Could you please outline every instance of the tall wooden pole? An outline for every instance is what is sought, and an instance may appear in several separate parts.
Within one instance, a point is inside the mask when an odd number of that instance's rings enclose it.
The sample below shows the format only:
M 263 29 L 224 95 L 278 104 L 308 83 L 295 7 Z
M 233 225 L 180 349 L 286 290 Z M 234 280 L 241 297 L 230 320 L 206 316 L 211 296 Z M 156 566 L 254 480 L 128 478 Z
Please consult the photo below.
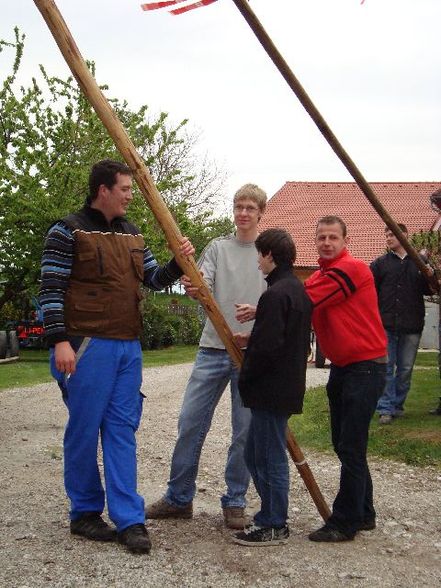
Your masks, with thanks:
M 320 113 L 299 81 L 296 77 L 252 10 L 249 5 L 248 0 L 232 0 L 273 62 L 301 103 L 331 147 L 354 179 L 366 197 L 385 223 L 391 230 L 420 270 L 426 277 L 435 291 L 439 290 L 437 279 L 432 275 L 417 252 L 411 245 L 397 224 L 384 207 L 360 171 L 336 137 L 323 117 Z
M 117 148 L 132 171 L 135 179 L 143 195 L 164 232 L 170 246 L 186 275 L 190 278 L 192 285 L 199 289 L 198 298 L 235 364 L 240 368 L 243 358 L 242 352 L 234 340 L 230 329 L 218 307 L 208 287 L 202 277 L 193 258 L 182 256 L 179 251 L 181 234 L 171 214 L 158 191 L 147 168 L 135 148 L 123 126 L 88 69 L 62 16 L 53 0 L 33 0 L 41 13 L 69 67 L 86 97 L 107 129 Z M 316 505 L 319 512 L 325 520 L 329 517 L 330 512 L 303 454 L 292 433 L 287 431 L 289 452 Z

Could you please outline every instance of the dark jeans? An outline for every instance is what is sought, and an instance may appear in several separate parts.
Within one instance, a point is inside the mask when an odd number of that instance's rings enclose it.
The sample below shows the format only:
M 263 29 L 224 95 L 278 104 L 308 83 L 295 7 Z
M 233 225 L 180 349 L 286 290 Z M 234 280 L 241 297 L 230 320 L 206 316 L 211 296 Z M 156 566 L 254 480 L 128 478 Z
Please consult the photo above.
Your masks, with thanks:
M 286 438 L 287 416 L 264 410 L 251 408 L 251 420 L 245 450 L 245 462 L 250 472 L 255 486 L 261 500 L 261 509 L 254 517 L 254 523 L 261 527 L 267 527 L 280 528 L 286 525 L 287 519 L 289 484 L 289 469 L 286 451 Z
M 327 386 L 327 390 L 330 408 L 332 441 L 336 453 L 341 463 L 340 487 L 334 502 L 332 514 L 328 521 L 329 525 L 338 529 L 351 537 L 355 534 L 362 523 L 375 518 L 372 482 L 367 462 L 367 450 L 369 425 L 376 408 L 377 402 L 383 391 L 386 377 L 386 364 L 380 364 L 373 361 L 362 361 L 343 367 L 331 366 L 330 376 Z

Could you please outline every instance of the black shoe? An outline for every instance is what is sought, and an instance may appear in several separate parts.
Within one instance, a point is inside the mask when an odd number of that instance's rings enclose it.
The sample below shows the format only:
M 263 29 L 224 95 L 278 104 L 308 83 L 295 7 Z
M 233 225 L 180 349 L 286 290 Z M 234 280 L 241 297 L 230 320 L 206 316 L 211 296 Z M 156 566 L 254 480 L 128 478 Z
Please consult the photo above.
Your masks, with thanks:
M 317 530 L 309 534 L 309 540 L 317 542 L 339 542 L 350 541 L 354 539 L 354 535 L 349 536 L 339 530 L 335 528 L 327 527 L 329 526 L 325 525 Z
M 71 521 L 70 526 L 70 530 L 71 534 L 82 536 L 88 539 L 98 541 L 115 541 L 117 536 L 116 530 L 110 527 L 102 518 L 98 512 L 86 512 L 78 519 Z
M 374 530 L 376 527 L 376 521 L 375 519 L 371 519 L 363 522 L 358 528 L 359 531 L 367 531 Z
M 126 546 L 129 551 L 136 554 L 147 554 L 150 552 L 152 545 L 146 528 L 144 524 L 135 524 L 128 527 L 118 534 L 118 542 Z

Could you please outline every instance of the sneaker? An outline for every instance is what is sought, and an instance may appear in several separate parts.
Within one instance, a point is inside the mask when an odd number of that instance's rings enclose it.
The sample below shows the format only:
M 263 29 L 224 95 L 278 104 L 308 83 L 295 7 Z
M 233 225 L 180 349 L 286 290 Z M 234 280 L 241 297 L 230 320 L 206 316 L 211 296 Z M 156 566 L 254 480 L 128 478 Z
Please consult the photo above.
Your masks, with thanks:
M 91 540 L 100 541 L 115 541 L 117 535 L 116 530 L 110 527 L 102 518 L 98 512 L 86 512 L 78 519 L 70 521 L 70 530 L 71 534 L 81 536 Z
M 224 522 L 226 527 L 232 529 L 243 530 L 246 524 L 245 512 L 245 508 L 239 507 L 229 506 L 231 507 L 223 507 L 223 512 Z
M 434 415 L 441 415 L 441 397 L 439 403 L 439 404 L 436 408 L 429 411 L 429 414 Z
M 367 520 L 362 523 L 358 528 L 359 531 L 367 531 L 374 530 L 376 527 L 376 522 L 375 518 L 373 519 Z
M 168 503 L 164 497 L 146 507 L 146 517 L 149 519 L 165 519 L 169 518 L 184 519 L 191 519 L 193 516 L 193 506 L 192 502 L 182 507 L 181 507 Z
M 144 524 L 135 524 L 128 527 L 118 534 L 118 542 L 126 546 L 129 551 L 135 554 L 148 554 L 150 551 L 152 546 L 147 529 Z
M 289 529 L 287 525 L 281 528 L 269 528 L 256 526 L 254 523 L 245 527 L 244 531 L 234 534 L 233 541 L 238 544 L 249 546 L 270 546 L 284 544 L 286 543 L 289 537 Z
M 379 424 L 384 425 L 388 425 L 392 423 L 392 416 L 389 414 L 383 414 L 379 416 Z
M 317 542 L 339 542 L 350 541 L 354 539 L 354 536 L 349 536 L 337 529 L 325 525 L 317 530 L 309 534 L 309 540 Z

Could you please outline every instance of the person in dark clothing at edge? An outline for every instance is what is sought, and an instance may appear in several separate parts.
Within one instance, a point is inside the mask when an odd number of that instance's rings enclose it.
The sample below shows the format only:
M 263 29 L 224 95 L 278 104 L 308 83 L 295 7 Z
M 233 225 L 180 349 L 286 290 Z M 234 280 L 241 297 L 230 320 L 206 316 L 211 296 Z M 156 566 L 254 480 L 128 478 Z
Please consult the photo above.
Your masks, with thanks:
M 275 545 L 285 543 L 289 536 L 288 517 L 289 470 L 286 452 L 286 430 L 288 418 L 291 414 L 302 412 L 305 389 L 307 359 L 309 350 L 311 314 L 311 304 L 300 281 L 293 275 L 293 265 L 296 255 L 295 245 L 290 235 L 282 229 L 268 229 L 258 236 L 255 243 L 258 254 L 259 269 L 267 276 L 268 289 L 261 295 L 256 309 L 255 322 L 251 334 L 238 333 L 234 336 L 241 347 L 247 346 L 239 378 L 239 391 L 245 407 L 251 408 L 251 420 L 244 454 L 246 463 L 261 501 L 261 510 L 254 515 L 253 522 L 242 531 L 235 534 L 233 539 L 236 543 L 252 546 Z
M 441 215 L 441 189 L 438 189 L 431 195 L 430 200 L 432 209 Z M 439 375 L 441 380 L 441 313 L 439 313 L 438 330 L 438 336 L 439 346 L 438 359 Z M 437 406 L 429 411 L 429 414 L 441 416 L 441 395 L 440 397 Z M 438 282 L 441 288 L 440 269 L 439 266 L 436 271 Z
M 367 460 L 368 430 L 379 398 L 383 390 L 386 376 L 386 338 L 380 317 L 373 275 L 365 263 L 352 257 L 346 247 L 349 241 L 346 226 L 341 218 L 327 215 L 317 222 L 315 241 L 319 257 L 319 269 L 305 283 L 306 292 L 313 303 L 312 323 L 321 349 L 331 361 L 330 375 L 327 385 L 333 447 L 341 463 L 340 486 L 332 508 L 332 513 L 326 524 L 309 535 L 310 540 L 320 542 L 336 542 L 352 540 L 358 531 L 374 529 L 376 525 L 376 515 L 373 503 L 373 488 Z
M 410 388 L 412 373 L 424 324 L 425 311 L 424 296 L 433 293 L 425 276 L 422 274 L 392 231 L 386 226 L 385 233 L 388 252 L 374 260 L 370 266 L 373 274 L 378 295 L 381 318 L 388 339 L 388 356 L 386 386 L 378 402 L 379 423 L 383 425 L 391 424 L 393 418 L 402 416 L 404 412 L 404 404 Z M 407 238 L 408 234 L 406 225 L 399 223 L 399 227 Z
M 139 337 L 142 327 L 142 319 L 139 308 L 141 297 L 140 284 L 158 291 L 175 282 L 183 273 L 175 258 L 160 268 L 137 228 L 123 217 L 132 199 L 132 173 L 129 167 L 117 161 L 103 160 L 93 165 L 89 178 L 89 195 L 83 208 L 55 223 L 48 230 L 42 260 L 40 300 L 43 309 L 45 332 L 50 346 L 51 370 L 62 391 L 69 415 L 64 438 L 64 478 L 66 491 L 70 501 L 70 532 L 98 542 L 117 540 L 133 553 L 150 553 L 151 542 L 145 527 L 144 500 L 137 492 L 136 433 L 141 416 L 143 396 L 140 391 L 142 378 L 142 357 Z M 106 494 L 103 488 L 97 462 L 97 448 L 99 436 L 102 444 Z M 193 255 L 195 249 L 184 236 L 179 247 L 183 256 Z M 106 496 L 109 518 L 117 525 L 115 530 L 102 519 Z

